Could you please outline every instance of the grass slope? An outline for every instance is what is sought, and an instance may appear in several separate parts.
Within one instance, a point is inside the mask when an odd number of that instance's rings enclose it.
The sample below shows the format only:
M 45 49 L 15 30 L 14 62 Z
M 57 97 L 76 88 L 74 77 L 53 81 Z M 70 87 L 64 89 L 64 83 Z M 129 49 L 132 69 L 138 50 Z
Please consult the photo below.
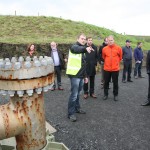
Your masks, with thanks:
M 96 45 L 100 45 L 103 41 L 103 39 L 109 35 L 114 35 L 116 43 L 122 46 L 125 44 L 125 39 L 130 39 L 132 42 L 132 47 L 136 47 L 136 44 L 139 40 L 143 42 L 143 49 L 148 50 L 150 47 L 150 37 L 149 37 L 145 39 L 145 37 L 140 37 L 125 35 L 120 34 L 116 33 L 115 32 L 108 29 L 89 24 L 87 24 L 83 22 L 77 22 L 69 20 L 65 20 L 60 18 L 51 17 L 39 16 L 35 17 L 31 16 L 0 16 L 0 42 L 3 43 L 19 44 L 34 43 L 41 44 L 48 43 L 52 41 L 55 41 L 59 43 L 74 43 L 76 40 L 77 35 L 81 33 L 85 33 L 86 36 L 90 36 L 93 37 L 94 42 Z

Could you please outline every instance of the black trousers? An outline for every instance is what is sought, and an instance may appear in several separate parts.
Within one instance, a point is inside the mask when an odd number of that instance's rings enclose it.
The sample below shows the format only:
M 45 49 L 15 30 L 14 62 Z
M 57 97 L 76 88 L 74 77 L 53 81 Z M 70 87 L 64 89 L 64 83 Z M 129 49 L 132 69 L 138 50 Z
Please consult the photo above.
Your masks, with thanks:
M 149 82 L 148 89 L 148 100 L 150 103 L 150 74 L 148 74 L 148 84 Z
M 95 76 L 89 76 L 89 82 L 87 83 L 84 83 L 84 87 L 83 85 L 84 90 L 84 94 L 86 94 L 90 93 L 91 94 L 89 95 L 94 94 L 95 78 Z M 88 83 L 91 83 L 90 84 L 90 89 L 88 91 Z
M 59 66 L 54 66 L 55 75 L 57 78 L 57 86 L 60 87 L 61 85 L 61 67 Z M 54 86 L 52 87 L 56 88 L 56 81 L 54 79 Z
M 106 71 L 104 69 L 104 82 L 105 80 L 104 85 L 104 95 L 108 96 L 109 83 L 112 77 L 113 87 L 113 92 L 114 96 L 117 96 L 118 94 L 118 87 L 119 89 L 118 83 L 119 71 L 112 71 L 114 72 Z
M 124 60 L 123 65 L 124 66 L 123 69 L 123 73 L 122 80 L 126 81 L 124 80 L 126 80 L 126 73 L 127 75 L 127 79 L 128 81 L 131 80 L 132 64 L 132 60 Z

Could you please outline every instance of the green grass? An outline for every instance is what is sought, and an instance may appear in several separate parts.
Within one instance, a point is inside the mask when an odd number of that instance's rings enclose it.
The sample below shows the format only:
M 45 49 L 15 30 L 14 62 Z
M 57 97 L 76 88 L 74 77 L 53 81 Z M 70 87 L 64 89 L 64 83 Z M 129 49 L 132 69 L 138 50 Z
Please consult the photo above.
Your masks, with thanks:
M 125 40 L 129 38 L 132 42 L 132 48 L 136 47 L 136 43 L 139 41 L 143 41 L 143 49 L 146 50 L 150 49 L 150 35 L 149 37 L 139 36 L 132 36 L 119 34 L 115 32 L 108 29 L 89 24 L 87 24 L 83 22 L 77 22 L 69 20 L 65 20 L 61 18 L 50 17 L 40 16 L 35 17 L 31 16 L 26 17 L 24 16 L 0 16 L 0 42 L 2 43 L 21 44 L 34 43 L 39 44 L 50 43 L 51 41 L 55 41 L 61 44 L 65 44 L 64 43 L 68 44 L 73 43 L 75 42 L 77 37 L 80 33 L 84 33 L 86 36 L 90 36 L 93 37 L 93 40 L 96 45 L 100 45 L 103 41 L 103 39 L 109 35 L 114 35 L 115 39 L 115 42 L 121 46 L 125 46 Z

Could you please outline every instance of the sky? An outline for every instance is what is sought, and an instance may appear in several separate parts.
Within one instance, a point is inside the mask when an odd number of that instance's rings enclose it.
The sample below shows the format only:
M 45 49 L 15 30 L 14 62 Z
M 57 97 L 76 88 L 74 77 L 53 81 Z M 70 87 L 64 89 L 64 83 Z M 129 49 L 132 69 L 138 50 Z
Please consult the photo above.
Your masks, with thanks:
M 0 15 L 15 15 L 15 11 L 16 11 L 16 15 L 31 16 L 47 16 L 60 17 L 63 19 L 69 19 L 75 21 L 80 21 L 109 29 L 121 34 L 138 35 L 150 36 L 150 0 L 0 0 Z

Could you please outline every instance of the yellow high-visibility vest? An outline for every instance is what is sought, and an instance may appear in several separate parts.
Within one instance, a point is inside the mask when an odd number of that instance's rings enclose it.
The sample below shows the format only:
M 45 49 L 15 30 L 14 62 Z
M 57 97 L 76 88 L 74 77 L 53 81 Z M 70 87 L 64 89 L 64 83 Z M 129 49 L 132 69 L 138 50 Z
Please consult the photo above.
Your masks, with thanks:
M 76 54 L 72 53 L 69 49 L 69 54 L 67 66 L 66 74 L 71 75 L 76 75 L 80 69 L 81 67 L 82 54 Z

